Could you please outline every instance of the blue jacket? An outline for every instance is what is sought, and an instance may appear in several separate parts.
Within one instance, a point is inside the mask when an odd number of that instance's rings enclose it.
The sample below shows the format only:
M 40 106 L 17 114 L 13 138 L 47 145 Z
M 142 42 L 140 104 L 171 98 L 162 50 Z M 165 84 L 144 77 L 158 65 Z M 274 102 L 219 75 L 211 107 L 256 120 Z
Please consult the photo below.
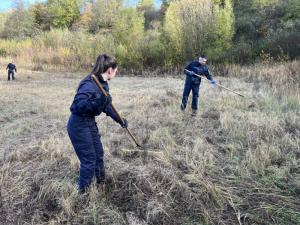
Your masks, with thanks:
M 78 88 L 72 104 L 70 108 L 71 113 L 78 116 L 85 117 L 94 117 L 100 115 L 103 111 L 108 116 L 110 116 L 114 120 L 119 123 L 121 123 L 117 115 L 113 110 L 111 104 L 104 106 L 105 98 L 104 96 L 96 85 L 91 76 L 89 75 L 81 81 Z M 109 93 L 109 87 L 107 82 L 99 79 L 100 83 L 107 93 Z
M 207 79 L 212 80 L 212 75 L 209 71 L 207 65 L 203 65 L 198 61 L 194 61 L 185 67 L 185 69 L 184 73 L 188 76 L 196 77 L 198 76 L 193 75 L 186 71 L 186 70 L 191 71 L 199 75 L 203 75 L 207 77 Z M 201 77 L 200 80 L 201 82 Z
M 15 65 L 11 63 L 8 64 L 6 69 L 10 70 L 8 71 L 13 71 L 17 72 L 17 69 Z

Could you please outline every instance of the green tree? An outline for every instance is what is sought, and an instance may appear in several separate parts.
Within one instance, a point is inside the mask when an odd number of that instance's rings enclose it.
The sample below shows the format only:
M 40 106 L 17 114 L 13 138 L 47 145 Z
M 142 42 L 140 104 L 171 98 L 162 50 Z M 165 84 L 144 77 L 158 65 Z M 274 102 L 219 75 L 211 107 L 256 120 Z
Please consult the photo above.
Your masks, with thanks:
M 73 23 L 73 27 L 76 31 L 76 29 L 83 29 L 89 31 L 91 31 L 92 22 L 94 17 L 94 15 L 92 11 L 93 7 L 93 4 L 90 2 L 86 2 L 84 6 L 84 10 L 81 14 L 79 19 L 74 25 Z
M 300 56 L 300 47 L 299 43 L 300 37 L 300 2 L 297 0 L 288 0 L 283 3 L 279 5 L 272 9 L 271 16 L 267 16 L 265 19 L 266 23 L 270 24 L 267 28 L 267 34 L 265 38 L 265 44 L 263 47 L 264 52 L 268 53 L 274 58 L 279 60 L 288 58 L 293 59 Z
M 48 0 L 48 9 L 51 16 L 51 23 L 53 27 L 60 28 L 70 28 L 75 21 L 79 19 L 80 13 L 80 8 L 82 5 L 82 1 L 80 0 Z
M 51 22 L 52 16 L 51 16 L 47 6 L 45 3 L 37 3 L 29 8 L 29 10 L 35 22 L 40 30 L 45 31 L 49 31 L 51 27 Z
M 117 56 L 120 63 L 127 66 L 127 68 L 139 68 L 142 64 L 141 65 L 142 59 L 142 55 L 139 50 L 144 36 L 144 19 L 143 15 L 132 8 L 122 9 L 116 16 L 112 28 L 112 33 L 118 47 L 116 51 Z
M 168 50 L 167 55 L 166 66 L 170 67 L 174 64 L 180 63 L 182 62 L 183 44 L 183 26 L 181 18 L 177 15 L 180 15 L 180 7 L 179 3 L 175 2 L 174 2 L 169 5 L 165 15 L 164 30 L 164 36 L 166 48 Z
M 142 13 L 143 13 L 145 20 L 145 29 L 153 29 L 153 26 L 155 22 L 160 20 L 161 16 L 161 15 L 160 11 L 155 9 L 155 7 L 154 0 L 141 0 L 138 2 L 137 9 L 138 11 Z
M 122 8 L 122 0 L 96 0 L 93 4 L 92 10 L 93 16 L 91 24 L 91 28 L 90 30 L 94 33 L 96 33 L 102 29 L 111 29 L 112 25 L 113 25 L 115 16 L 117 15 Z
M 16 10 L 11 13 L 5 22 L 4 27 L 4 29 L 2 35 L 4 38 L 11 39 L 23 39 L 27 37 L 31 37 L 35 36 L 38 32 L 38 30 L 34 21 L 34 18 L 30 15 L 29 11 L 26 10 L 22 4 L 18 4 Z
M 290 1 L 286 2 L 285 8 L 286 7 L 285 15 L 284 16 L 285 20 L 296 20 L 300 19 L 300 1 L 298 0 L 288 0 Z
M 279 0 L 252 0 L 253 7 L 258 8 L 269 7 L 267 6 L 275 7 L 279 2 Z
M 172 50 L 168 53 L 169 57 L 168 64 L 181 63 L 198 55 L 199 52 L 208 54 L 211 58 L 216 59 L 220 58 L 225 51 L 231 46 L 231 42 L 233 35 L 233 23 L 234 19 L 233 14 L 233 9 L 231 0 L 216 1 L 208 0 L 182 0 L 178 1 L 172 1 L 169 6 L 166 13 L 164 27 L 168 48 Z
M 234 27 L 233 25 L 234 21 L 233 6 L 231 0 L 215 0 L 213 8 L 213 16 L 214 20 L 210 25 L 210 32 L 208 38 L 207 45 L 205 49 L 206 54 L 211 58 L 215 58 L 217 59 L 225 55 L 227 50 L 231 48 L 232 44 L 232 40 L 234 33 Z
M 140 11 L 144 11 L 146 10 L 153 9 L 155 8 L 154 1 L 152 0 L 140 0 L 137 5 L 137 9 Z
M 155 68 L 162 66 L 164 66 L 165 60 L 165 53 L 166 51 L 165 46 L 162 41 L 162 33 L 157 29 L 152 29 L 145 32 L 144 38 L 141 50 L 142 53 L 143 63 L 145 65 L 148 67 Z
M 300 46 L 298 45 L 300 36 L 300 1 L 296 0 L 273 0 L 266 0 L 262 1 L 256 0 L 239 0 L 235 2 L 234 8 L 235 20 L 235 32 L 233 48 L 231 49 L 230 54 L 235 62 L 244 63 L 253 62 L 261 57 L 261 55 L 268 54 L 274 59 L 289 58 L 293 59 L 300 55 Z M 245 51 L 246 46 L 248 50 Z
M 2 12 L 1 14 L 0 12 L 0 36 L 1 38 L 5 27 L 5 24 L 10 14 L 11 13 L 6 12 Z

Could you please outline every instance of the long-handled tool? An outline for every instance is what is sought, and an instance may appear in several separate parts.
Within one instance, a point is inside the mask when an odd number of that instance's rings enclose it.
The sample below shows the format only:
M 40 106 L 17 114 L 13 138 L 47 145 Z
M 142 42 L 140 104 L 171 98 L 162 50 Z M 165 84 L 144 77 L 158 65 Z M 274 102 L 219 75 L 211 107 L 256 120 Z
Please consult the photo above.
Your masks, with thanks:
M 95 82 L 98 88 L 99 88 L 103 95 L 108 96 L 107 92 L 104 89 L 94 74 L 91 74 L 92 78 Z M 141 146 L 138 142 L 137 140 L 133 135 L 129 129 L 130 128 L 126 128 L 127 131 L 130 136 L 134 142 L 135 142 L 136 146 L 141 147 Z M 113 110 L 119 118 L 122 123 L 124 123 L 123 119 L 120 115 L 116 109 L 113 105 L 112 103 L 111 106 Z
M 217 83 L 216 84 L 216 85 L 226 90 L 236 94 L 242 97 L 247 98 L 247 97 L 237 92 L 225 87 L 224 86 Z M 204 78 L 209 81 L 206 77 L 200 75 L 195 73 L 192 73 L 196 76 L 202 78 Z M 190 73 L 191 73 L 193 72 L 186 69 L 184 70 Z

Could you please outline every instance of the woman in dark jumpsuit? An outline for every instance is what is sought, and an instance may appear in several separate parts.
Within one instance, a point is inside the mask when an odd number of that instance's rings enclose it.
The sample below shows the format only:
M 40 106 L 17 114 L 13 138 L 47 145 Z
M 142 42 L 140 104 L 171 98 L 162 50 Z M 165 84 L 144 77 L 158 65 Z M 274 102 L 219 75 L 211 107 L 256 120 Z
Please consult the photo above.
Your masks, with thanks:
M 128 127 L 128 123 L 126 119 L 120 120 L 112 108 L 111 105 L 112 100 L 110 95 L 107 96 L 103 95 L 96 85 L 91 76 L 92 73 L 97 77 L 103 88 L 109 93 L 108 81 L 116 76 L 117 68 L 117 64 L 114 58 L 104 54 L 99 56 L 98 57 L 95 65 L 90 75 L 89 75 L 81 81 L 78 88 L 72 104 L 70 108 L 71 114 L 68 123 L 67 128 L 70 139 L 80 162 L 79 192 L 83 194 L 90 185 L 94 177 L 96 178 L 96 183 L 101 184 L 105 179 L 104 152 L 95 118 L 103 112 L 110 117 L 124 128 Z

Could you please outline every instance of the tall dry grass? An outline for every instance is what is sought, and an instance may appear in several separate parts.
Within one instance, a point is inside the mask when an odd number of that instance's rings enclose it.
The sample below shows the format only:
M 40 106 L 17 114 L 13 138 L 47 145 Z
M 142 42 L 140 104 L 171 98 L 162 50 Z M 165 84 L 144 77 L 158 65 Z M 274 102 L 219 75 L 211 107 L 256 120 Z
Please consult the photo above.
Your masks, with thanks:
M 191 118 L 189 109 L 183 114 L 179 108 L 184 80 L 172 78 L 137 78 L 119 77 L 111 82 L 113 100 L 116 106 L 129 121 L 130 127 L 144 146 L 144 150 L 136 149 L 124 131 L 110 119 L 104 116 L 97 119 L 105 149 L 106 169 L 110 179 L 102 191 L 93 186 L 87 196 L 78 196 L 75 185 L 78 174 L 79 164 L 66 133 L 65 128 L 69 113 L 68 108 L 71 102 L 77 85 L 83 74 L 65 74 L 34 72 L 19 73 L 16 82 L 0 81 L 0 124 L 1 128 L 0 137 L 0 224 L 126 224 L 138 225 L 151 224 L 268 224 L 300 224 L 300 206 L 299 202 L 300 184 L 300 144 L 299 103 L 297 83 L 289 82 L 290 78 L 270 84 L 280 78 L 277 67 L 258 65 L 254 68 L 231 67 L 233 77 L 216 77 L 223 85 L 249 96 L 251 100 L 241 98 L 221 89 L 213 88 L 203 81 L 200 93 L 200 109 L 197 118 Z M 298 68 L 300 62 L 293 62 L 280 70 L 282 76 L 289 74 L 292 68 Z M 294 79 L 299 79 L 299 70 L 295 69 Z M 260 71 L 264 79 L 257 75 Z M 287 85 L 283 89 L 281 84 Z
M 8 40 L 0 39 L 0 51 L 1 61 L 6 62 L 12 58 L 20 67 L 36 71 L 71 71 L 86 70 L 90 68 L 92 63 L 98 55 L 99 52 L 105 52 L 108 54 L 114 53 L 114 43 L 112 35 L 109 33 L 100 33 L 95 36 L 83 31 L 72 32 L 68 30 L 53 29 L 50 32 L 42 33 L 34 38 L 25 40 Z

